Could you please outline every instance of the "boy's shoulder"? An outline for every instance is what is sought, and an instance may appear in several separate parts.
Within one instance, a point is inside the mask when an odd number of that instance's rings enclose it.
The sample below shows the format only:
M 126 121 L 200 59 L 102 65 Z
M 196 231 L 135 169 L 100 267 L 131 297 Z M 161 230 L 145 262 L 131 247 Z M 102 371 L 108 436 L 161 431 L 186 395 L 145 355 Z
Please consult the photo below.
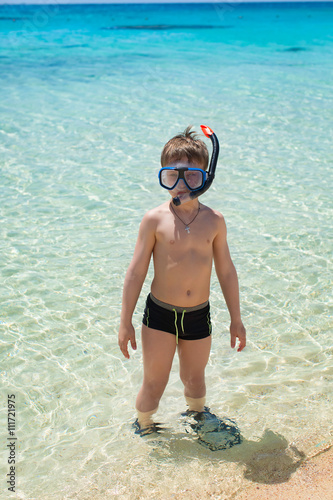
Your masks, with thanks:
M 201 210 L 205 211 L 207 214 L 213 217 L 218 218 L 224 218 L 222 214 L 217 210 L 210 207 L 201 203 L 200 204 Z
M 146 212 L 143 218 L 147 220 L 156 220 L 158 219 L 166 213 L 169 212 L 169 206 L 170 202 L 166 202 L 164 203 L 151 209 Z
M 201 203 L 201 208 L 200 212 L 208 219 L 210 223 L 213 223 L 220 227 L 221 223 L 224 227 L 225 223 L 225 220 L 223 214 L 217 210 L 207 206 Z
M 160 205 L 149 210 L 145 213 L 140 224 L 144 227 L 149 227 L 152 229 L 156 226 L 158 222 L 162 219 L 169 210 L 169 202 L 167 202 Z

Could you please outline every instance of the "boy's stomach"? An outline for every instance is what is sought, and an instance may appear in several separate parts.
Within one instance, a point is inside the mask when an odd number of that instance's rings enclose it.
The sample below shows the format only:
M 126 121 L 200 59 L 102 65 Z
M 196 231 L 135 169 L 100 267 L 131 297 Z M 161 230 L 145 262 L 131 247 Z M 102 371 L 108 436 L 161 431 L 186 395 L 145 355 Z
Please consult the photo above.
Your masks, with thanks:
M 180 307 L 191 307 L 196 306 L 205 302 L 209 299 L 210 285 L 210 274 L 196 273 L 194 269 L 190 276 L 185 276 L 178 273 L 164 273 L 157 278 L 156 274 L 151 285 L 151 293 L 158 299 L 163 302 Z

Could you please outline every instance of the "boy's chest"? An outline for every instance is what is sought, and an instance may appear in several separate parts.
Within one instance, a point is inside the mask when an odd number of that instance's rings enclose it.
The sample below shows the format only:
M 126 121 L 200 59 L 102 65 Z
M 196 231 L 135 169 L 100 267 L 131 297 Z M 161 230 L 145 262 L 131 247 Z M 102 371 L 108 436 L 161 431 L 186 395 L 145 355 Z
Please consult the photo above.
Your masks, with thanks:
M 215 234 L 212 228 L 204 224 L 185 224 L 180 221 L 173 222 L 159 225 L 156 235 L 156 245 L 170 254 L 183 254 L 196 253 L 202 255 L 210 255 L 212 252 L 212 247 Z

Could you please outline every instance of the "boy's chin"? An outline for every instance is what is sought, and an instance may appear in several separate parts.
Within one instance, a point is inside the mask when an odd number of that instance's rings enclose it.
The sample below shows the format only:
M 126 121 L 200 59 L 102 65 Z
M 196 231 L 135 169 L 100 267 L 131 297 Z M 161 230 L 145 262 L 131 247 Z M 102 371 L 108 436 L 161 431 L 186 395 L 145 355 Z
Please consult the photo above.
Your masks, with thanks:
M 190 192 L 188 191 L 186 192 L 180 192 L 176 194 L 172 195 L 172 198 L 179 201 L 177 202 L 179 203 L 173 203 L 176 205 L 185 204 L 193 200 L 192 199 L 190 196 Z
M 173 198 L 171 199 L 178 198 L 183 201 L 185 202 L 186 199 L 189 198 L 188 193 L 181 193 L 177 194 L 171 197 Z

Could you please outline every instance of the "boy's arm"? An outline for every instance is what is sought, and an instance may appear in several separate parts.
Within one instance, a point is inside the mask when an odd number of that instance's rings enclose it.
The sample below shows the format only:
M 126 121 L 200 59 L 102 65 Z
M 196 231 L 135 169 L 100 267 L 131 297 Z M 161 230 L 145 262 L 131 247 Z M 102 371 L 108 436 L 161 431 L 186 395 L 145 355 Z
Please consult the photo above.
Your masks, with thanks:
M 230 332 L 231 336 L 231 347 L 234 348 L 236 344 L 236 339 L 238 336 L 239 344 L 237 351 L 243 350 L 246 344 L 246 332 L 241 319 L 239 296 L 239 290 L 237 273 L 231 258 L 227 241 L 227 228 L 223 216 L 219 213 L 218 228 L 218 233 L 214 240 L 213 244 L 214 260 L 216 272 L 231 318 Z
M 129 358 L 128 345 L 129 341 L 133 349 L 136 349 L 135 331 L 132 322 L 132 316 L 144 282 L 148 269 L 152 252 L 155 244 L 155 222 L 149 214 L 146 214 L 142 220 L 140 227 L 137 241 L 134 252 L 133 257 L 126 274 L 124 283 L 121 315 L 119 332 L 118 337 L 118 343 L 121 351 L 127 359 Z

